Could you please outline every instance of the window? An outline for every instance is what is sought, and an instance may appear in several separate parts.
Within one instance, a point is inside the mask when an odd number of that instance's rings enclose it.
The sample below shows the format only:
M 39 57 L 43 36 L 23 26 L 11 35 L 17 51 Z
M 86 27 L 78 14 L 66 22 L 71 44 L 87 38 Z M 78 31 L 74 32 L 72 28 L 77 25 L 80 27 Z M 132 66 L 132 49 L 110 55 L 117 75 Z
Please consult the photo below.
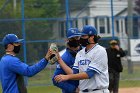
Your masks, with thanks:
M 138 28 L 139 28 L 139 22 L 138 21 L 139 21 L 139 18 L 135 17 L 133 18 L 133 28 L 132 29 L 133 31 L 129 33 L 128 30 L 130 28 L 128 27 L 128 18 L 126 17 L 124 20 L 125 20 L 125 32 L 126 32 L 126 34 L 128 34 L 129 36 L 131 36 L 130 38 L 138 38 L 138 35 L 139 35 L 139 29 Z M 129 34 L 130 34 L 130 35 Z
M 72 27 L 77 28 L 78 28 L 78 20 L 73 20 L 72 23 Z
M 127 26 L 128 28 L 127 24 L 128 22 L 127 21 L 127 16 L 125 19 L 125 26 L 126 34 L 128 34 L 128 31 Z
M 119 27 L 120 29 L 119 24 L 119 20 L 116 20 L 116 30 L 119 34 Z
M 99 29 L 101 30 L 99 30 L 101 34 L 105 33 L 105 19 L 104 18 L 100 18 L 99 21 Z
M 108 16 L 107 18 L 107 29 L 108 35 L 110 32 L 110 21 Z
M 66 33 L 66 25 L 65 27 L 66 22 L 65 21 L 61 21 L 59 24 L 59 29 L 60 37 L 64 38 Z
M 95 22 L 94 20 L 95 24 L 95 27 L 97 30 L 98 31 L 97 19 L 97 17 L 95 17 Z
M 139 33 L 138 30 L 139 25 L 138 24 L 138 20 L 140 19 L 136 18 L 133 18 L 133 36 L 134 38 L 138 38 Z
M 86 25 L 88 25 L 88 18 L 83 18 L 83 26 Z
M 95 17 L 94 23 L 95 21 L 95 26 L 97 30 L 100 34 L 110 34 L 110 21 L 109 17 L 105 17 L 107 16 L 103 17 L 99 16 L 101 17 Z
M 75 20 L 75 27 L 79 28 L 78 27 L 78 20 Z

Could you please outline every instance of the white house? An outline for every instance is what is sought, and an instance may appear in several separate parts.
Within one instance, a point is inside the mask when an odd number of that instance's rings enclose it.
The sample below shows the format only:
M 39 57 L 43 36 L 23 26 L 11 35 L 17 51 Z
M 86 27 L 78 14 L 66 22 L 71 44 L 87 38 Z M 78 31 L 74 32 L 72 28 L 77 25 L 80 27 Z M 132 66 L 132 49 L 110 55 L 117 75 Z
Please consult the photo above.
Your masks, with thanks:
M 98 32 L 101 37 L 112 37 L 112 27 L 111 10 L 111 4 L 110 0 L 91 0 L 87 5 L 86 4 L 82 10 L 76 9 L 70 12 L 71 21 L 70 22 L 72 27 L 76 27 L 80 29 L 85 25 L 89 24 L 95 26 Z M 127 17 L 126 19 L 127 13 L 127 0 L 113 0 L 113 13 L 115 18 L 114 23 L 114 35 L 119 38 L 120 44 L 122 48 L 126 50 L 127 48 Z M 59 36 L 56 38 L 64 38 L 66 34 L 66 25 L 65 27 L 66 20 L 61 20 L 63 21 L 57 21 L 54 28 L 54 31 L 56 31 L 56 29 L 59 29 Z M 65 16 L 62 17 L 66 18 Z

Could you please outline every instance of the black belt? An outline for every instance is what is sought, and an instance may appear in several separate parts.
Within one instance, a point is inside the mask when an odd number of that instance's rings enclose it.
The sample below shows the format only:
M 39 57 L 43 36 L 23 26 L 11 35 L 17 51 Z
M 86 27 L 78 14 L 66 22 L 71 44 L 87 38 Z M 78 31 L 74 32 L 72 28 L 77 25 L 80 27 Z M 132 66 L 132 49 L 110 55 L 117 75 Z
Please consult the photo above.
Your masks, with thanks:
M 86 89 L 81 91 L 83 92 L 87 92 L 100 90 L 101 89 L 92 89 L 94 90 L 90 89 L 92 90 Z

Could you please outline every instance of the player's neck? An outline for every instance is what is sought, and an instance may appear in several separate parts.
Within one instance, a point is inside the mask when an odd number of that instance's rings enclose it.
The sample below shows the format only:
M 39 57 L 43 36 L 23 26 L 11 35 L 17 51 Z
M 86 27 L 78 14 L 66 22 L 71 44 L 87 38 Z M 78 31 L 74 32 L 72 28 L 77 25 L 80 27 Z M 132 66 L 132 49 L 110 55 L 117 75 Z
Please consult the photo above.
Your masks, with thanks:
M 86 50 L 88 51 L 90 49 L 94 46 L 96 45 L 94 44 L 90 44 L 86 46 Z
M 16 56 L 16 54 L 14 52 L 10 51 L 6 51 L 6 54 L 13 55 L 11 56 Z
M 68 47 L 70 50 L 75 51 L 79 50 L 80 46 L 76 47 Z

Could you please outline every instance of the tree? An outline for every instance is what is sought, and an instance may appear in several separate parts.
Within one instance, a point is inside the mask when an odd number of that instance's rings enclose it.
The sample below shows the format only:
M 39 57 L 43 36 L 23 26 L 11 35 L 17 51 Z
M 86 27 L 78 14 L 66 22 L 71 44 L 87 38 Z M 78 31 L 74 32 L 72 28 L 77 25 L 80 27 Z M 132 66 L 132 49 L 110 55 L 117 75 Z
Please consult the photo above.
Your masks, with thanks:
M 25 26 L 26 36 L 26 40 L 30 41 L 33 40 L 44 40 L 53 39 L 52 36 L 52 27 L 53 21 L 39 20 L 32 20 L 34 17 L 35 18 L 49 18 L 58 17 L 59 15 L 59 11 L 60 5 L 59 0 L 23 0 L 25 1 L 24 6 L 25 18 L 30 18 L 31 20 L 31 21 L 28 20 L 27 22 L 25 19 Z M 21 0 L 16 0 L 16 10 L 13 4 L 13 0 L 0 0 L 0 20 L 3 19 L 8 19 L 7 21 L 0 21 L 0 35 L 1 39 L 6 34 L 10 33 L 14 33 L 18 35 L 20 37 L 22 37 L 21 28 L 21 22 L 20 20 L 16 20 L 14 19 L 21 19 L 21 12 L 22 14 L 21 7 Z M 38 59 L 42 56 L 43 57 L 46 51 L 45 52 L 45 48 L 47 50 L 48 43 L 35 43 L 37 44 L 30 43 L 32 44 L 27 44 L 27 58 L 29 62 L 33 61 L 33 59 Z M 9 21 L 9 18 L 11 20 L 15 20 L 15 21 Z M 6 3 L 4 2 L 9 1 Z M 40 52 L 42 53 L 39 53 Z
M 38 17 L 47 18 L 54 17 L 58 16 L 59 10 L 60 5 L 59 0 L 26 0 L 25 3 L 25 16 L 28 17 Z

